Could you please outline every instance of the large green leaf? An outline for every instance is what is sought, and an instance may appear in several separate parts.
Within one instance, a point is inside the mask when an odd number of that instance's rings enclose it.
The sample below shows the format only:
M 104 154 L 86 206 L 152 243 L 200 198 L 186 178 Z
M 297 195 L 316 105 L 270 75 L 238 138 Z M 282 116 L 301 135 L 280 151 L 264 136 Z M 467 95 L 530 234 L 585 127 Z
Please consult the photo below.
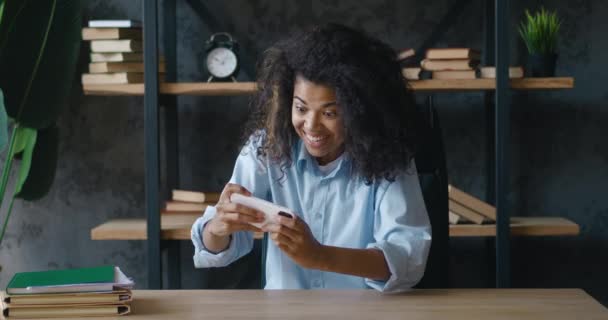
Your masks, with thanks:
M 32 160 L 33 151 L 36 144 L 37 134 L 37 130 L 25 127 L 19 127 L 17 133 L 17 146 L 23 145 L 23 154 L 21 158 L 21 162 L 19 168 L 15 189 L 15 194 L 19 193 L 24 183 L 27 178 L 30 171 Z
M 0 86 L 4 91 L 8 115 L 24 126 L 36 129 L 46 128 L 55 123 L 63 108 L 67 103 L 74 77 L 81 42 L 80 38 L 81 20 L 81 0 L 6 0 L 0 30 Z
M 50 128 L 39 130 L 36 143 L 31 160 L 31 168 L 26 180 L 21 189 L 15 196 L 27 200 L 36 200 L 41 198 L 48 193 L 52 185 L 55 175 L 58 157 L 59 133 L 57 126 L 52 126 Z
M 6 146 L 8 142 L 8 122 L 7 115 L 4 104 L 4 99 L 3 94 L 1 88 L 0 91 L 0 152 L 2 152 Z

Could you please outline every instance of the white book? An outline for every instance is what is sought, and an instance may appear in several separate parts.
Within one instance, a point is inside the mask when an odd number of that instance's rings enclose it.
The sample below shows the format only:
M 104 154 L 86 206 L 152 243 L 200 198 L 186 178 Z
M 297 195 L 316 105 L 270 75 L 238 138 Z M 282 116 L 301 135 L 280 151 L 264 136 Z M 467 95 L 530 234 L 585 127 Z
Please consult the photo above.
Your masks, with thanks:
M 92 62 L 143 62 L 143 55 L 140 53 L 91 53 L 90 56 Z
M 142 23 L 136 20 L 90 20 L 87 27 L 96 28 L 126 28 L 141 27 Z
M 98 73 L 94 74 L 88 73 L 82 74 L 82 85 L 107 84 L 118 84 L 139 83 L 143 83 L 144 81 L 143 73 L 121 72 L 123 73 Z
M 138 40 L 132 40 L 94 40 L 90 41 L 91 47 L 92 52 L 112 53 L 119 52 L 141 52 L 143 48 L 142 42 Z

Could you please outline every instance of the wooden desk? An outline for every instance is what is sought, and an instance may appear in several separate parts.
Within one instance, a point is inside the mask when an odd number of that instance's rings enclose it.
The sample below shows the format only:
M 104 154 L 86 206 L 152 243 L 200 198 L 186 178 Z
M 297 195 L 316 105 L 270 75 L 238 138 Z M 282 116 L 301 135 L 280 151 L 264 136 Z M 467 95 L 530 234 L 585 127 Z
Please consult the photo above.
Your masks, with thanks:
M 511 217 L 511 234 L 514 236 L 570 236 L 579 234 L 579 226 L 573 222 L 563 218 L 551 217 Z M 96 227 L 91 230 L 91 239 L 96 240 L 147 240 L 147 235 L 146 219 L 117 219 L 111 220 Z M 186 214 L 180 215 L 176 214 L 174 215 L 165 215 L 161 216 L 161 238 L 167 240 L 189 240 L 191 226 L 198 217 L 198 215 Z M 467 237 L 474 236 L 493 237 L 496 233 L 496 229 L 494 224 L 486 225 L 463 224 L 459 225 L 450 225 L 450 237 Z M 255 238 L 261 238 L 261 234 L 257 234 Z
M 448 289 L 446 290 L 415 290 L 407 293 L 395 295 L 383 295 L 373 290 L 314 291 L 310 290 L 293 291 L 275 290 L 193 290 L 158 291 L 137 290 L 133 292 L 132 314 L 120 319 L 262 319 L 409 319 L 465 320 L 478 319 L 488 320 L 501 319 L 542 320 L 580 319 L 591 320 L 608 319 L 608 310 L 583 291 L 579 289 Z

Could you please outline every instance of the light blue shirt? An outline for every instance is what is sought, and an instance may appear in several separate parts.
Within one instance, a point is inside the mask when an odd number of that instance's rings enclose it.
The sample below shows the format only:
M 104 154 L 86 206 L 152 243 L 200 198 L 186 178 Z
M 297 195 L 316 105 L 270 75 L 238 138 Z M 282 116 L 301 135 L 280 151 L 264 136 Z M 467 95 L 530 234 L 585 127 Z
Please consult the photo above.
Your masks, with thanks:
M 383 180 L 366 186 L 362 178 L 352 172 L 352 159 L 346 154 L 339 158 L 336 167 L 326 174 L 321 171 L 315 159 L 311 157 L 300 140 L 293 149 L 293 164 L 282 172 L 279 166 L 265 159 L 259 160 L 256 155 L 257 142 L 251 142 L 245 146 L 237 159 L 230 182 L 242 185 L 256 196 L 292 209 L 308 224 L 312 233 L 320 244 L 350 248 L 376 248 L 383 252 L 391 274 L 390 278 L 384 282 L 349 275 L 303 268 L 296 264 L 269 239 L 267 244 L 266 277 L 266 289 L 315 289 L 320 288 L 349 289 L 372 288 L 385 292 L 403 291 L 415 285 L 423 276 L 431 241 L 431 229 L 414 162 L 406 173 L 399 174 L 393 183 Z M 202 226 L 216 215 L 215 207 L 209 206 L 204 213 L 193 225 L 191 235 L 195 250 L 193 258 L 195 267 L 202 268 L 226 266 L 251 251 L 253 246 L 253 233 L 245 231 L 234 233 L 227 249 L 217 254 L 207 251 L 202 241 Z

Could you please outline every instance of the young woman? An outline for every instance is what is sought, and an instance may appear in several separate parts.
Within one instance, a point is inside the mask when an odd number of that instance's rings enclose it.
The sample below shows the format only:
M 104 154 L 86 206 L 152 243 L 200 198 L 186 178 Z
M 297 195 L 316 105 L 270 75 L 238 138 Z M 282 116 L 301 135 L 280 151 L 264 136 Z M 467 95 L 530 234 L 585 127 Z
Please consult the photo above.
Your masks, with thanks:
M 266 266 L 266 289 L 355 288 L 372 288 L 387 292 L 405 290 L 416 284 L 423 275 L 431 241 L 431 230 L 418 179 L 414 159 L 416 132 L 415 105 L 391 48 L 359 31 L 341 25 L 329 24 L 291 37 L 268 49 L 258 67 L 258 90 L 252 101 L 253 112 L 245 131 L 244 147 L 237 159 L 232 177 L 224 189 L 217 206 L 208 208 L 192 227 L 192 240 L 195 246 L 194 263 L 198 268 L 226 266 L 251 251 L 253 244 L 253 231 L 269 232 Z M 256 196 L 292 209 L 297 215 L 296 219 L 281 218 L 279 223 L 259 230 L 249 223 L 262 221 L 262 213 L 229 201 L 232 193 Z

